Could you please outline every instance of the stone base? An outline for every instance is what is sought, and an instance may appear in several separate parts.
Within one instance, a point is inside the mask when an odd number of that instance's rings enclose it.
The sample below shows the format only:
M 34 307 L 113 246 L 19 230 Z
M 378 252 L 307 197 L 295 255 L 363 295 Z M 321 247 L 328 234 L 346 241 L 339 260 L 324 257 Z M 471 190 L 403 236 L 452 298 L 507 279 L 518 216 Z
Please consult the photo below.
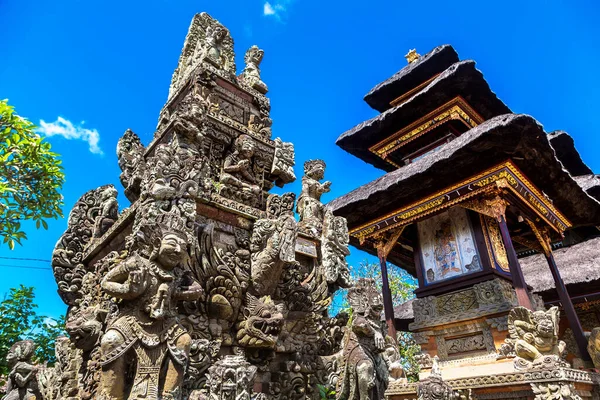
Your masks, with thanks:
M 563 368 L 547 370 L 536 370 L 502 373 L 507 364 L 512 367 L 512 359 L 507 362 L 498 362 L 498 371 L 491 365 L 487 365 L 488 372 L 493 372 L 493 374 L 483 374 L 445 380 L 447 376 L 451 376 L 459 371 L 445 370 L 441 372 L 444 379 L 453 389 L 455 393 L 455 399 L 493 399 L 546 400 L 565 400 L 598 399 L 598 389 L 600 385 L 600 375 L 596 373 L 568 368 Z M 417 383 L 404 384 L 397 382 L 391 382 L 386 393 L 386 399 L 393 400 L 417 399 Z M 478 371 L 478 367 L 474 365 L 473 372 Z

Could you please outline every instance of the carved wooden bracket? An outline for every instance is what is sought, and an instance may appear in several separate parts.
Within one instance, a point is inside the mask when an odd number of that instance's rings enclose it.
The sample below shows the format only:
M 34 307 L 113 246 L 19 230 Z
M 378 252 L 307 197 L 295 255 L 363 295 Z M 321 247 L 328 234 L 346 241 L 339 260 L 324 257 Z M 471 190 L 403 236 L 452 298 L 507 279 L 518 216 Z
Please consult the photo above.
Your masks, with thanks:
M 387 257 L 397 242 L 407 225 L 402 226 L 395 230 L 389 235 L 382 234 L 376 238 L 376 242 L 375 246 L 378 251 L 378 256 L 383 258 L 387 258 Z
M 527 224 L 530 226 L 538 241 L 541 247 L 542 252 L 548 257 L 552 252 L 550 236 L 548 227 L 539 227 L 533 222 L 528 219 L 526 219 Z
M 460 203 L 460 206 L 484 215 L 494 218 L 499 221 L 505 216 L 506 208 L 509 203 L 498 195 L 493 198 L 489 199 L 474 199 L 470 200 Z

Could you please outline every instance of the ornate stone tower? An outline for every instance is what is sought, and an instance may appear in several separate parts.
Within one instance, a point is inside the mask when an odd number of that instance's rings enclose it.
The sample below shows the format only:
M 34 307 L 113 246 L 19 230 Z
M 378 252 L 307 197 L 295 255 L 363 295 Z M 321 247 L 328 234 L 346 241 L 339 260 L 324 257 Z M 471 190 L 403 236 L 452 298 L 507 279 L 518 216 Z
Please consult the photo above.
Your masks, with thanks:
M 44 372 L 43 398 L 100 399 L 249 399 L 254 391 L 270 399 L 295 399 L 293 392 L 318 399 L 316 384 L 325 382 L 329 373 L 321 359 L 340 347 L 322 328 L 331 324 L 326 311 L 335 290 L 348 285 L 347 253 L 348 236 L 345 219 L 326 211 L 319 199 L 331 183 L 322 183 L 325 163 L 319 160 L 308 161 L 299 203 L 300 223 L 294 217 L 295 194 L 289 192 L 280 196 L 268 193 L 274 187 L 294 181 L 294 145 L 272 137 L 269 100 L 259 67 L 264 52 L 254 45 L 246 52 L 244 71 L 237 77 L 232 38 L 225 27 L 205 13 L 194 16 L 152 141 L 146 148 L 135 133 L 128 129 L 118 143 L 117 152 L 122 173 L 120 178 L 131 206 L 119 214 L 115 189 L 111 184 L 88 192 L 76 204 L 69 217 L 69 227 L 57 244 L 53 256 L 53 268 L 61 297 L 69 307 L 67 319 L 69 338 L 60 342 L 58 367 Z

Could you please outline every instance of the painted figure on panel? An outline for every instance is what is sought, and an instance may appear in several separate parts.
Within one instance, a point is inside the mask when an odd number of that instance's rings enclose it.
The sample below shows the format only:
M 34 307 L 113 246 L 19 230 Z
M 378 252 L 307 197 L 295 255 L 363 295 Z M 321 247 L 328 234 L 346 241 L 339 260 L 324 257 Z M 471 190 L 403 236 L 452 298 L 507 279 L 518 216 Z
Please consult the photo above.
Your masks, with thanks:
M 452 232 L 450 221 L 445 221 L 436 233 L 435 239 L 436 239 L 434 252 L 437 266 L 439 271 L 441 271 L 441 276 L 444 277 L 450 272 L 460 272 L 461 270 L 456 266 L 457 258 L 457 251 L 456 240 Z

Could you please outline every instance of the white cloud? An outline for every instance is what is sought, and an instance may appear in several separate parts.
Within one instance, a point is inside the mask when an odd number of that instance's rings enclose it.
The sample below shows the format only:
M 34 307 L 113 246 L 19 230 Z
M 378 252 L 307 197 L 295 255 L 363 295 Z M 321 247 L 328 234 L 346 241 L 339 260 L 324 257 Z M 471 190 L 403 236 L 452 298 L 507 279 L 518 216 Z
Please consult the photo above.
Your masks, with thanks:
M 40 120 L 40 126 L 37 131 L 49 137 L 59 135 L 69 140 L 73 139 L 78 140 L 82 140 L 88 143 L 90 152 L 101 155 L 104 154 L 98 144 L 100 139 L 99 132 L 95 129 L 88 129 L 83 127 L 84 122 L 83 121 L 78 125 L 74 125 L 71 121 L 59 116 L 55 122 L 48 123 L 43 120 Z
M 294 0 L 279 0 L 272 5 L 269 1 L 264 3 L 263 10 L 263 16 L 271 16 L 275 18 L 279 21 L 281 21 L 283 15 L 286 11 L 288 5 Z
M 263 14 L 266 16 L 273 15 L 277 14 L 276 13 L 274 9 L 269 2 L 265 2 L 263 9 Z

